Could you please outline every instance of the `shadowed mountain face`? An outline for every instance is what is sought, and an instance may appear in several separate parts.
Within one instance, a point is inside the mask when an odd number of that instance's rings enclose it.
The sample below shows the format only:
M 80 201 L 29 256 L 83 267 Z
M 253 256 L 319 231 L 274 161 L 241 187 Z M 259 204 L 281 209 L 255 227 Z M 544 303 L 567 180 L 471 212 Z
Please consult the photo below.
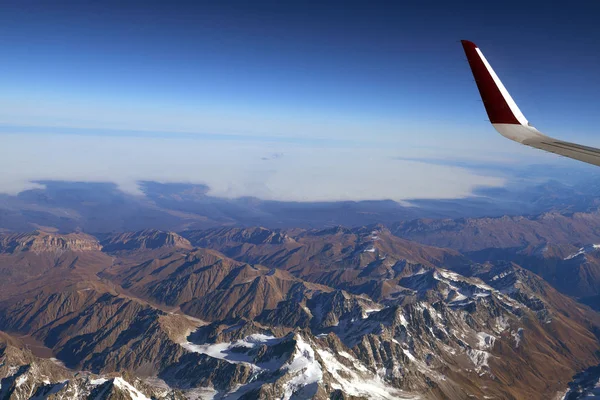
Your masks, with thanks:
M 393 224 L 390 228 L 395 235 L 411 240 L 430 245 L 455 249 L 464 252 L 471 252 L 489 249 L 523 248 L 532 245 L 538 245 L 547 243 L 560 245 L 569 244 L 573 245 L 600 242 L 600 212 L 574 213 L 569 214 L 547 213 L 532 217 L 517 216 L 513 217 L 449 219 L 438 220 L 432 219 L 421 219 Z
M 39 232 L 0 235 L 0 270 L 7 279 L 0 281 L 0 330 L 11 334 L 0 333 L 0 375 L 2 396 L 19 399 L 30 393 L 80 399 L 290 398 L 456 399 L 492 397 L 546 399 L 565 392 L 573 375 L 600 362 L 600 315 L 563 295 L 537 275 L 512 261 L 476 262 L 456 251 L 423 245 L 395 236 L 381 224 L 358 228 L 268 230 L 264 228 L 224 228 L 176 233 L 153 230 L 108 234 L 97 238 L 82 233 L 60 234 Z M 544 253 L 567 258 L 572 249 L 567 245 L 550 249 Z

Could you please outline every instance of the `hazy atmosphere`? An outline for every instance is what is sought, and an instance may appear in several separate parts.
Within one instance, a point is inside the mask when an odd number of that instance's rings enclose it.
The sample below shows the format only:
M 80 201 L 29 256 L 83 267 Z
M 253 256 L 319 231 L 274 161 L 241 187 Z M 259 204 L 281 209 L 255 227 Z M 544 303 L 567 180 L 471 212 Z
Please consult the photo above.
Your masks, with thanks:
M 0 191 L 11 195 L 35 186 L 34 180 L 114 181 L 123 191 L 140 194 L 137 180 L 207 184 L 211 195 L 230 198 L 249 196 L 270 200 L 316 201 L 468 197 L 476 188 L 506 186 L 515 167 L 546 164 L 573 166 L 573 162 L 518 146 L 501 138 L 489 125 L 458 41 L 464 37 L 477 41 L 531 121 L 551 134 L 564 135 L 595 145 L 598 117 L 592 100 L 600 88 L 596 66 L 600 58 L 589 1 L 571 6 L 572 18 L 557 25 L 552 18 L 562 11 L 558 5 L 519 4 L 519 18 L 514 18 L 509 4 L 483 6 L 476 2 L 403 4 L 383 1 L 379 7 L 368 7 L 365 2 L 315 3 L 266 2 L 252 8 L 245 2 L 222 4 L 196 2 L 173 7 L 163 2 L 132 3 L 118 8 L 105 4 L 64 3 L 61 7 L 26 2 L 4 5 L 0 20 L 3 49 L 0 102 Z M 495 170 L 468 167 L 482 159 L 495 163 Z

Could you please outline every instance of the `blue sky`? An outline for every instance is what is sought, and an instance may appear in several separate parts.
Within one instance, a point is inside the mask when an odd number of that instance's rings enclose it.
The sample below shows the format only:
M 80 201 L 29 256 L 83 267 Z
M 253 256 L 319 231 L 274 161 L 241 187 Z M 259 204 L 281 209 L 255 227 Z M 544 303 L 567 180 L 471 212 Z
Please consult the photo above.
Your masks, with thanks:
M 421 2 L 374 1 L 368 2 L 137 2 L 18 2 L 2 2 L 0 25 L 2 72 L 0 79 L 0 133 L 2 164 L 23 163 L 25 169 L 2 179 L 0 190 L 16 192 L 29 180 L 46 179 L 113 180 L 131 188 L 135 179 L 183 180 L 230 188 L 215 190 L 215 194 L 229 196 L 248 195 L 291 200 L 435 197 L 465 196 L 477 185 L 503 185 L 497 177 L 460 166 L 451 171 L 438 164 L 400 160 L 441 158 L 513 163 L 573 163 L 517 146 L 498 136 L 489 125 L 458 41 L 465 38 L 477 42 L 529 120 L 547 134 L 592 145 L 600 144 L 596 133 L 600 118 L 596 96 L 600 89 L 600 39 L 596 19 L 600 6 L 590 1 L 559 4 L 536 2 L 425 1 Z M 178 169 L 177 148 L 184 145 L 187 158 L 210 150 L 212 164 L 187 162 Z M 281 153 L 268 174 L 258 161 Z M 224 162 L 245 173 L 221 174 Z M 102 148 L 102 155 L 80 159 L 74 153 L 88 153 Z M 360 186 L 352 176 L 367 180 L 376 175 L 371 184 Z M 297 189 L 281 182 L 294 180 L 302 190 Z M 143 159 L 153 153 L 154 168 Z M 424 180 L 440 189 L 433 190 L 420 184 Z

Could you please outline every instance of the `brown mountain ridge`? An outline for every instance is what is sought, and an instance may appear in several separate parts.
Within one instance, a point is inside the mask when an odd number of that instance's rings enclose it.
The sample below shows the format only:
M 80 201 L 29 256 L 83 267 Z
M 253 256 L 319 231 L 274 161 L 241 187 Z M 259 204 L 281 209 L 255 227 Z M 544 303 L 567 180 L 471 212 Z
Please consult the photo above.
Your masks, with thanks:
M 104 396 L 132 396 L 183 398 L 235 397 L 240 398 L 424 398 L 550 398 L 564 392 L 573 375 L 600 362 L 600 315 L 559 292 L 537 275 L 510 261 L 476 262 L 456 251 L 419 244 L 396 236 L 382 226 L 369 227 L 274 231 L 263 228 L 235 228 L 173 233 L 150 230 L 93 237 L 81 234 L 34 233 L 30 235 L 0 235 L 0 269 L 8 278 L 0 283 L 0 329 L 12 333 L 3 340 L 10 352 L 27 351 L 27 345 L 19 337 L 28 337 L 69 368 L 52 372 L 53 379 L 20 371 L 34 371 L 33 365 L 55 361 L 35 356 L 6 358 L 0 372 L 14 398 L 23 398 L 17 382 L 27 382 L 28 393 L 62 392 L 83 399 L 102 392 Z M 59 389 L 59 380 L 70 382 Z

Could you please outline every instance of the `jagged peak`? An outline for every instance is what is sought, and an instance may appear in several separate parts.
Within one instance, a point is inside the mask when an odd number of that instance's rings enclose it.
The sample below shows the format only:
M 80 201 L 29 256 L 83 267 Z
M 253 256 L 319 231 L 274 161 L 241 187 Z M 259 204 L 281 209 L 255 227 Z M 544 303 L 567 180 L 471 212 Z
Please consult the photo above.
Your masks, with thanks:
M 311 232 L 313 236 L 325 236 L 332 235 L 347 234 L 351 233 L 351 229 L 341 226 L 335 226 L 333 227 L 316 230 Z
M 257 244 L 280 244 L 288 242 L 293 242 L 294 240 L 285 233 L 277 230 L 272 230 L 267 228 L 261 227 L 254 228 L 248 228 L 239 230 L 236 235 L 232 236 L 238 240 L 243 240 L 248 243 Z
M 391 232 L 387 227 L 380 223 L 376 223 L 378 224 L 373 224 L 355 228 L 352 231 L 357 234 L 363 236 L 375 236 L 379 234 L 387 234 Z
M 185 237 L 189 238 L 197 245 L 204 246 L 208 243 L 215 243 L 236 242 L 256 245 L 271 244 L 280 244 L 293 243 L 297 242 L 286 232 L 278 229 L 272 229 L 260 227 L 236 228 L 230 227 L 196 231 L 190 231 L 184 232 Z
M 169 248 L 175 248 L 192 249 L 193 247 L 189 241 L 178 234 L 174 232 L 151 229 L 146 229 L 141 231 L 120 233 L 109 237 L 103 242 L 104 250 L 108 252 L 115 251 L 128 251 L 148 249 Z

